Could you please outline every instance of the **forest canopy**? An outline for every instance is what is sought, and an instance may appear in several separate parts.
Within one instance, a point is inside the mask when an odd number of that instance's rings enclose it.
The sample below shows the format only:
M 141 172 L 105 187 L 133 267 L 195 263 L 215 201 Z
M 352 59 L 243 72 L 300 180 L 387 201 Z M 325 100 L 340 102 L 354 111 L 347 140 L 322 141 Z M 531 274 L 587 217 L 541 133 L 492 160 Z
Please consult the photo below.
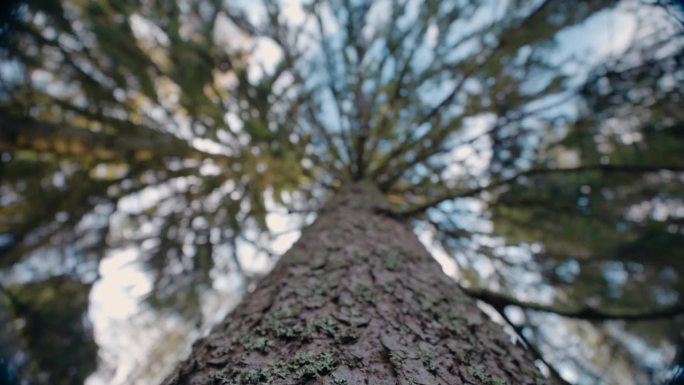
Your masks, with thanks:
M 416 233 L 449 274 L 519 341 L 532 350 L 543 373 L 564 384 L 664 384 L 684 369 L 676 347 L 684 337 L 684 156 L 684 31 L 677 3 L 630 0 L 517 0 L 465 1 L 364 0 L 296 1 L 144 0 L 36 0 L 16 4 L 3 30 L 0 69 L 0 322 L 13 325 L 0 333 L 0 368 L 35 384 L 155 383 L 194 339 L 216 322 L 277 260 L 330 195 L 350 180 L 370 179 L 379 185 L 394 215 L 410 220 Z M 116 324 L 135 341 L 132 329 L 157 330 L 140 357 L 127 358 L 113 345 L 98 303 L 111 267 L 131 270 L 140 284 L 129 283 L 136 307 Z M 51 339 L 69 323 L 69 337 Z M 45 352 L 71 351 L 59 361 Z

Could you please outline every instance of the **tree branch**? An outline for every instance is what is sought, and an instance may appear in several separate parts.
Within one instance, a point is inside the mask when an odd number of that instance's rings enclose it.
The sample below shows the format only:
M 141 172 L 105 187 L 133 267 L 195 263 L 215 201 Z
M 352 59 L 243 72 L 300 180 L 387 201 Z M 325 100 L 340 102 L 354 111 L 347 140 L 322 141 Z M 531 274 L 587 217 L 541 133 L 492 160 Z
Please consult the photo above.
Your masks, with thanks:
M 521 301 L 507 295 L 480 289 L 460 287 L 468 295 L 489 304 L 497 310 L 505 308 L 507 306 L 517 306 L 526 309 L 556 314 L 564 317 L 592 321 L 622 320 L 629 321 L 653 320 L 673 317 L 684 314 L 684 304 L 677 304 L 656 309 L 650 309 L 619 313 L 606 312 L 601 310 L 586 306 L 575 309 L 562 309 L 549 305 L 543 305 L 533 302 Z
M 514 323 L 505 313 L 502 308 L 494 307 L 504 320 L 514 331 L 527 347 L 527 348 L 537 360 L 541 361 L 548 369 L 551 377 L 558 385 L 573 385 L 563 378 L 555 367 L 548 362 L 544 357 L 540 349 L 525 336 L 523 332 L 523 327 Z
M 461 91 L 469 79 L 480 70 L 489 63 L 498 58 L 502 50 L 510 46 L 511 40 L 507 38 L 502 38 L 497 43 L 486 55 L 473 61 L 458 63 L 454 69 L 454 73 L 460 64 L 464 64 L 464 68 L 460 71 L 460 78 L 456 83 L 449 94 L 412 125 L 417 128 L 435 119 L 439 119 L 441 111 L 454 100 Z M 432 130 L 428 130 L 416 138 L 407 137 L 403 143 L 389 152 L 375 169 L 370 173 L 375 177 L 382 175 L 390 166 L 393 160 L 400 157 L 425 140 Z M 514 29 L 523 29 L 528 22 L 543 12 L 552 2 L 549 0 L 544 0 L 537 8 L 523 19 Z
M 433 207 L 445 201 L 451 200 L 456 198 L 471 197 L 483 192 L 511 184 L 523 177 L 550 174 L 559 174 L 574 173 L 592 171 L 598 171 L 604 173 L 635 173 L 639 174 L 643 173 L 663 171 L 684 172 L 684 166 L 674 165 L 584 165 L 570 168 L 550 169 L 544 169 L 538 168 L 521 172 L 511 177 L 496 181 L 486 185 L 464 191 L 447 194 L 442 195 L 417 206 L 409 208 L 401 213 L 405 216 L 414 216 L 420 214 L 429 208 Z

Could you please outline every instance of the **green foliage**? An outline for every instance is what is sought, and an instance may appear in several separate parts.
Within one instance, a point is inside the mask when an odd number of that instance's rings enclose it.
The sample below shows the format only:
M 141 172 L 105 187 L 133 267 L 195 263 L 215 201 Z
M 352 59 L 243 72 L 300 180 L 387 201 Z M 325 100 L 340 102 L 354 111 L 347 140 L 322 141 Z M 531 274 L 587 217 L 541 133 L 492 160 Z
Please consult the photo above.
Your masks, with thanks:
M 34 381 L 47 381 L 53 384 L 69 384 L 82 383 L 97 366 L 97 349 L 92 332 L 86 322 L 90 285 L 75 281 L 67 277 L 53 277 L 46 280 L 8 287 L 4 297 L 8 300 L 9 310 L 15 318 L 15 322 L 4 324 L 6 329 L 0 336 L 0 342 L 6 333 L 15 328 L 20 340 L 18 348 L 30 354 L 20 368 L 19 375 L 23 378 Z

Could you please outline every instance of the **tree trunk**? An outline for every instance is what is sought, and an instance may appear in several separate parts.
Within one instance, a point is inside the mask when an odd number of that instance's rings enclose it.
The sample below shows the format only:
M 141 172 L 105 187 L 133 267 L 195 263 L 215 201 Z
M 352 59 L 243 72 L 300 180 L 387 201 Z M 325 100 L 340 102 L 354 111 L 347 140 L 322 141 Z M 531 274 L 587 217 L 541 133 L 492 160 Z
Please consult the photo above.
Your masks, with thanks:
M 500 326 L 490 321 L 441 269 L 417 239 L 408 224 L 383 213 L 384 201 L 376 187 L 367 181 L 345 187 L 321 211 L 315 223 L 303 231 L 301 238 L 282 258 L 274 269 L 242 303 L 206 337 L 195 343 L 191 354 L 163 384 L 167 385 L 248 384 L 475 384 L 502 385 L 537 384 L 543 382 L 528 352 L 511 342 Z

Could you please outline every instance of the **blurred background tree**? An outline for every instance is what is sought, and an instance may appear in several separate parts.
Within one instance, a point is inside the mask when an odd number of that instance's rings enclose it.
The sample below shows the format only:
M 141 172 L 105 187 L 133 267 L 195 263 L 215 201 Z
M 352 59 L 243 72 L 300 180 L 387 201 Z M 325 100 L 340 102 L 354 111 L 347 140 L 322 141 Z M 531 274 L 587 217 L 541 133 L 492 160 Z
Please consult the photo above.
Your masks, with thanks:
M 317 209 L 345 180 L 366 177 L 376 180 L 397 214 L 410 217 L 419 236 L 451 276 L 472 295 L 491 305 L 492 315 L 532 348 L 543 371 L 561 382 L 580 384 L 631 384 L 666 383 L 677 369 L 672 363 L 682 328 L 684 224 L 684 112 L 684 36 L 677 5 L 635 0 L 570 2 L 557 0 L 463 1 L 361 0 L 311 1 L 125 1 L 33 1 L 7 4 L 0 61 L 0 319 L 6 320 L 0 359 L 9 380 L 18 383 L 88 383 L 155 383 L 181 355 L 193 338 L 216 322 L 297 237 L 299 228 L 313 221 Z M 153 330 L 138 357 L 111 340 L 142 341 L 134 330 Z M 58 349 L 70 353 L 46 357 Z

